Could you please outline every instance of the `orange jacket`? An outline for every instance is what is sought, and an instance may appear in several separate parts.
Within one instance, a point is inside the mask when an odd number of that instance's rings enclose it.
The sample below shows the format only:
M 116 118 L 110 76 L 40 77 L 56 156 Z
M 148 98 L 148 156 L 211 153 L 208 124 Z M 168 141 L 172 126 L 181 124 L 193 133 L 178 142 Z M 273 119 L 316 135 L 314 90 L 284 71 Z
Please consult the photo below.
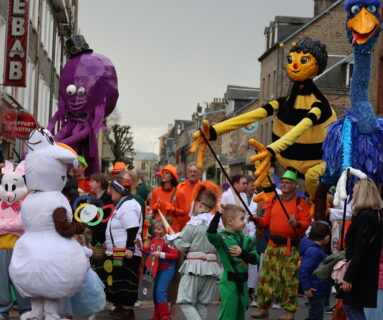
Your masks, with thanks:
M 289 237 L 296 238 L 297 236 L 292 227 L 288 224 L 288 220 L 278 200 L 274 199 L 264 205 L 266 210 L 263 216 L 259 218 L 258 225 L 262 227 L 270 227 L 270 235 L 278 235 L 286 238 Z M 301 237 L 308 227 L 310 223 L 310 213 L 309 206 L 304 199 L 300 199 L 297 207 L 297 195 L 292 199 L 288 201 L 281 200 L 287 212 L 290 216 L 294 215 L 295 219 L 297 219 L 301 224 L 300 228 L 296 227 L 295 228 Z
M 191 205 L 194 199 L 193 198 L 193 192 L 198 183 L 198 181 L 196 184 L 192 185 L 190 184 L 189 180 L 185 180 L 187 181 L 181 183 L 178 185 L 178 189 L 182 191 L 184 193 L 185 201 L 185 207 L 187 214 L 185 218 L 185 224 L 190 220 L 190 216 L 189 214 L 191 210 L 192 210 Z
M 171 218 L 173 222 L 172 228 L 176 233 L 182 230 L 186 223 L 185 220 L 185 216 L 187 216 L 187 211 L 185 207 L 185 199 L 184 194 L 181 190 L 177 189 L 173 198 L 173 200 L 170 204 L 170 201 L 174 191 L 174 187 L 169 190 L 164 190 L 163 187 L 156 187 L 152 192 L 151 202 L 150 205 L 152 211 L 155 218 L 159 217 L 158 208 L 167 217 Z

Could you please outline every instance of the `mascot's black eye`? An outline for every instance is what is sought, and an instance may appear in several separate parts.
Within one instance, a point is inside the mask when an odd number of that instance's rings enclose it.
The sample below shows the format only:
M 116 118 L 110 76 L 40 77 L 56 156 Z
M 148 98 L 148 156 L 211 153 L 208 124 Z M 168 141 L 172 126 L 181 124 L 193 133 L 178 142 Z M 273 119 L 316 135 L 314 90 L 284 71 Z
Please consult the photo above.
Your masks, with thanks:
M 293 61 L 293 57 L 291 56 L 287 56 L 287 60 L 290 65 Z
M 71 85 L 68 85 L 66 89 L 66 93 L 70 96 L 72 96 L 76 94 L 77 89 L 75 85 L 73 84 L 69 84 Z
M 301 59 L 301 63 L 304 64 L 305 64 L 309 61 L 309 57 L 305 56 L 304 55 Z
M 54 144 L 54 140 L 51 136 L 47 135 L 46 134 L 46 138 L 49 144 L 50 143 L 52 146 Z
M 368 4 L 367 9 L 370 13 L 375 13 L 376 11 L 377 10 L 375 5 L 369 5 Z
M 360 11 L 360 7 L 356 5 L 355 5 L 351 7 L 351 10 L 350 10 L 353 15 L 355 15 L 359 13 Z
M 14 185 L 12 185 L 12 191 L 15 191 L 16 190 L 16 186 Z
M 84 87 L 80 87 L 77 91 L 77 95 L 81 97 L 85 95 L 86 91 Z
M 7 192 L 8 190 L 8 184 L 4 184 L 6 185 L 4 187 Z

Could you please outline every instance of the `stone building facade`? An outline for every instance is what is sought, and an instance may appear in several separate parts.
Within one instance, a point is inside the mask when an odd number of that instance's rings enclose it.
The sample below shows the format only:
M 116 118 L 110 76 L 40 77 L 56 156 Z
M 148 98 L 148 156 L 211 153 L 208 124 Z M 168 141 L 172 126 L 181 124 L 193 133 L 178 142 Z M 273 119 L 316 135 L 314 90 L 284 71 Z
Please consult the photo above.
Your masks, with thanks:
M 2 113 L 7 107 L 18 112 L 25 111 L 33 114 L 40 126 L 47 126 L 50 119 L 57 109 L 57 105 L 59 86 L 59 77 L 61 69 L 67 59 L 64 47 L 65 38 L 75 33 L 77 28 L 77 0 L 29 0 L 29 23 L 26 77 L 26 87 L 0 86 L 0 123 L 2 118 Z M 2 56 L 0 63 L 0 78 L 4 79 L 4 71 L 5 51 L 8 23 L 8 0 L 0 0 L 0 52 Z M 25 150 L 19 139 L 11 140 L 4 139 L 3 152 L 5 158 L 11 159 L 16 157 L 14 149 L 20 154 Z

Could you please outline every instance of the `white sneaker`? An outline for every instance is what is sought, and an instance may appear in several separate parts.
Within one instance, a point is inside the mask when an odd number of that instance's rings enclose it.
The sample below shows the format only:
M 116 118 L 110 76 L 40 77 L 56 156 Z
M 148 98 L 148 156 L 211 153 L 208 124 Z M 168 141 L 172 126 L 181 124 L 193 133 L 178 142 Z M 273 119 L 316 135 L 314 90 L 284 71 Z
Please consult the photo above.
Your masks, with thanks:
M 258 303 L 257 300 L 252 300 L 251 305 L 249 306 L 254 307 L 258 307 Z
M 272 305 L 272 309 L 281 309 L 281 308 L 280 304 L 274 303 Z
M 138 308 L 142 306 L 142 302 L 138 300 L 137 300 L 134 305 L 134 307 Z
M 32 316 L 30 311 L 28 312 L 23 313 L 20 317 L 20 320 L 28 320 L 32 319 Z
M 107 301 L 105 304 L 104 310 L 107 311 L 113 311 L 115 308 L 114 304 L 111 302 Z

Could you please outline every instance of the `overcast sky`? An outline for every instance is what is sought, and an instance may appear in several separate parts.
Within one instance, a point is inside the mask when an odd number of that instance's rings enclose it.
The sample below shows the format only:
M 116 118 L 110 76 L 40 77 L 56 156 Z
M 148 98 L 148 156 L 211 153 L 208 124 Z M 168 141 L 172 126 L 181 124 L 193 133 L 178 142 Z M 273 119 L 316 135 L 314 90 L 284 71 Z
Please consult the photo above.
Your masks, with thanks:
M 130 124 L 133 130 L 136 151 L 158 152 L 158 137 L 167 132 L 168 124 L 177 119 L 189 120 L 198 103 L 210 102 L 215 98 L 222 98 L 228 84 L 259 87 L 260 65 L 257 59 L 265 50 L 264 29 L 278 15 L 312 17 L 314 0 L 137 0 L 79 0 L 79 28 L 94 51 L 110 58 L 116 67 L 119 83 L 119 97 L 117 108 L 121 117 L 120 124 Z

